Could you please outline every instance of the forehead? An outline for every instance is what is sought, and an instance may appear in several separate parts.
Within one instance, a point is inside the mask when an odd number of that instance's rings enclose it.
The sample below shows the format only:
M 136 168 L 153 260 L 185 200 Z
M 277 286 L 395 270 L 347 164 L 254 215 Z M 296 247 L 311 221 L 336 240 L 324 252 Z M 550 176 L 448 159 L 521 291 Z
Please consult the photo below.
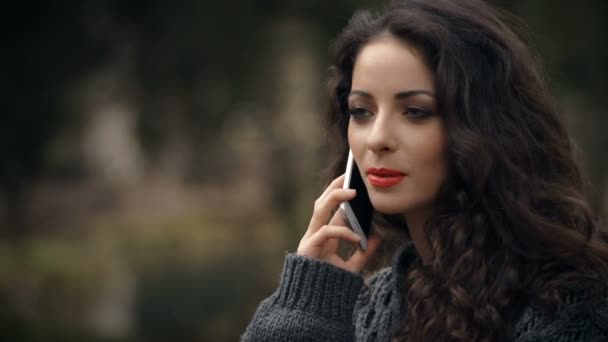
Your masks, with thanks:
M 363 47 L 356 58 L 353 71 L 352 84 L 353 88 L 361 88 L 370 91 L 401 91 L 415 88 L 430 91 L 434 91 L 434 74 L 427 66 L 420 51 L 412 45 L 393 36 L 387 34 L 376 37 Z

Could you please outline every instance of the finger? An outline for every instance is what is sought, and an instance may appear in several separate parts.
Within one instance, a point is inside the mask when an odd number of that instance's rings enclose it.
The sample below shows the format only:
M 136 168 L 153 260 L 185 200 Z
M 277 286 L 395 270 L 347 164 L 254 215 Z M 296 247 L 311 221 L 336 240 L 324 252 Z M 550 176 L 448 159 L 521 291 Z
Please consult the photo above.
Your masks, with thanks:
M 340 242 L 340 240 L 336 238 L 329 238 L 323 245 L 320 255 L 322 256 L 326 256 L 331 255 L 337 253 L 339 248 Z
M 322 221 L 317 220 L 313 221 L 313 219 L 316 214 L 320 209 L 320 207 L 329 193 L 334 190 L 342 187 L 345 176 L 346 175 L 342 174 L 335 179 L 330 183 L 322 194 L 315 201 L 313 211 L 313 216 L 310 221 L 307 230 L 302 238 L 307 238 L 315 232 L 320 228 L 319 224 L 326 224 L 331 216 L 331 213 L 328 217 L 328 220 L 320 220 Z
M 323 201 L 315 203 L 315 207 L 313 213 L 306 235 L 310 236 L 320 229 L 322 226 L 327 224 L 329 219 L 331 218 L 332 210 L 336 209 L 341 202 L 350 200 L 356 196 L 356 191 L 352 189 L 333 189 Z M 336 214 L 340 215 L 338 210 L 334 215 Z
M 340 243 L 338 239 L 330 239 L 324 246 L 322 254 L 327 255 L 334 253 L 338 251 Z M 328 225 L 337 226 L 344 226 L 349 227 L 345 222 L 341 211 L 338 209 L 333 215 Z
M 381 244 L 382 240 L 378 234 L 372 234 L 368 239 L 367 251 L 363 252 L 359 247 L 354 254 L 347 260 L 346 264 L 347 269 L 352 272 L 357 273 L 361 272 L 361 271 L 372 257 L 373 257 Z
M 322 248 L 325 243 L 332 238 L 346 240 L 354 243 L 358 243 L 360 241 L 360 237 L 358 235 L 348 228 L 343 226 L 334 226 L 326 225 L 320 228 L 317 233 L 311 236 L 308 242 L 310 246 L 318 248 Z
M 333 215 L 331 219 L 328 224 L 330 225 L 341 226 L 348 226 L 345 221 L 344 218 L 343 213 L 338 209 Z
M 335 253 L 338 251 L 340 243 L 338 239 L 331 239 L 324 244 L 322 251 L 322 255 L 327 255 Z M 340 210 L 338 209 L 333 215 L 328 225 L 335 226 L 344 226 L 348 227 Z
M 343 174 L 336 178 L 328 185 L 324 191 L 319 197 L 316 202 L 320 202 L 324 200 L 330 192 L 334 189 L 342 188 L 345 175 Z

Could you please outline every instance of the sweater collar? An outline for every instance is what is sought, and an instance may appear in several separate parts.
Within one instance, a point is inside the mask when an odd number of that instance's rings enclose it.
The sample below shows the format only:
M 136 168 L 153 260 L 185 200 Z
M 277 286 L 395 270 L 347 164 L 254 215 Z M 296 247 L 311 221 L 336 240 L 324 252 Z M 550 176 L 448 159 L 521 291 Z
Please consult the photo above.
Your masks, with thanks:
M 419 258 L 418 254 L 412 241 L 408 241 L 398 248 L 393 256 L 392 263 L 392 267 L 393 271 L 396 275 L 400 275 L 407 271 L 414 261 Z

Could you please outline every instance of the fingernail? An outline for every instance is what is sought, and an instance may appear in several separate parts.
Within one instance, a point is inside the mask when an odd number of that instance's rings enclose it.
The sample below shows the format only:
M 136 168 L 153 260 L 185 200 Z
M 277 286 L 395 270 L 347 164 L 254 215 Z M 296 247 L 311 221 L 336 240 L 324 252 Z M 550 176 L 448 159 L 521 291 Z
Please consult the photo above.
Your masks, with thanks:
M 356 189 L 347 189 L 348 193 L 351 194 L 356 194 Z

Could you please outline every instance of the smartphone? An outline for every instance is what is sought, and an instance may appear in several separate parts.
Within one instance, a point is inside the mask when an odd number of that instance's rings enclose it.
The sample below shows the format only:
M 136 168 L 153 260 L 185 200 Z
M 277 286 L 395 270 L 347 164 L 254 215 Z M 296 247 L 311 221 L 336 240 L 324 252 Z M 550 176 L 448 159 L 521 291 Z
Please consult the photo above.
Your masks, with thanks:
M 364 251 L 367 249 L 367 240 L 371 231 L 372 225 L 373 207 L 370 201 L 368 193 L 358 168 L 353 157 L 352 150 L 349 150 L 343 187 L 345 189 L 356 189 L 356 197 L 351 200 L 340 203 L 340 209 L 342 216 L 350 227 L 361 239 L 359 243 L 360 248 Z

